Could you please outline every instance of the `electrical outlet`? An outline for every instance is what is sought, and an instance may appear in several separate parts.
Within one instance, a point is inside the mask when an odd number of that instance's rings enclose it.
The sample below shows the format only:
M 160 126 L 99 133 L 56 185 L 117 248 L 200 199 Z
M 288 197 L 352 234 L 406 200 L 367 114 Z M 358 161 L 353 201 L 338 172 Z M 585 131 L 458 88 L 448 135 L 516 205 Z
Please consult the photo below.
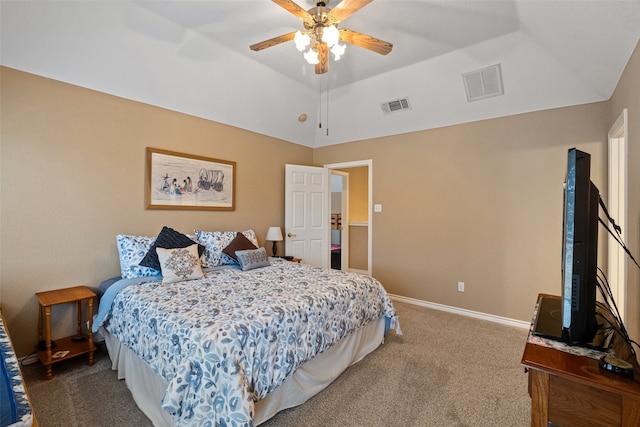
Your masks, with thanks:
M 458 282 L 457 286 L 457 290 L 460 292 L 464 292 L 465 290 L 465 286 L 464 282 Z

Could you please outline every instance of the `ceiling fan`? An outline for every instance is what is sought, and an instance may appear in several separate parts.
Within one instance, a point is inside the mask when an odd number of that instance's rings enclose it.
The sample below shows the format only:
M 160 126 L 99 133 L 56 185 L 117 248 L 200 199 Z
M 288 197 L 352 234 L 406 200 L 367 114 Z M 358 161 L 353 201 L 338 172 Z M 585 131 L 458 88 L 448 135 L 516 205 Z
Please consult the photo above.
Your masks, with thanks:
M 333 8 L 327 8 L 328 1 L 319 1 L 315 7 L 306 11 L 291 0 L 271 0 L 303 21 L 304 30 L 292 32 L 251 45 L 250 50 L 259 51 L 294 39 L 297 49 L 303 52 L 307 61 L 315 65 L 315 74 L 322 74 L 328 72 L 329 48 L 338 60 L 344 51 L 344 45 L 340 45 L 339 41 L 349 43 L 383 55 L 387 54 L 392 50 L 393 44 L 365 34 L 343 28 L 338 29 L 338 24 L 369 3 L 374 0 L 343 0 Z

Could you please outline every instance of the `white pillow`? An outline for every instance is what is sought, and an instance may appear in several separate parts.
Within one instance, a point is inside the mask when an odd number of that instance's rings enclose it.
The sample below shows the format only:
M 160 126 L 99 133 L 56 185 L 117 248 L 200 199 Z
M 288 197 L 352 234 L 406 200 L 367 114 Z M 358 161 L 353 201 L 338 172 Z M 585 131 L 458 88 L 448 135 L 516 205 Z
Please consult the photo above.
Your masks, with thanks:
M 162 283 L 164 284 L 187 280 L 192 280 L 204 277 L 200 262 L 198 251 L 198 245 L 196 244 L 183 248 L 168 249 L 157 247 L 156 249 L 161 268 L 163 278 Z

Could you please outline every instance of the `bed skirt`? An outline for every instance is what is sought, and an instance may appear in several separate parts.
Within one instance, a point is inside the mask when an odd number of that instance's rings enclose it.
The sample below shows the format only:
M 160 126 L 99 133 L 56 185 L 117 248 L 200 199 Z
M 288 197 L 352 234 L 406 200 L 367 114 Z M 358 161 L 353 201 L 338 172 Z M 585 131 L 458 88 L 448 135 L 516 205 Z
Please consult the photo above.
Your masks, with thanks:
M 255 404 L 254 424 L 258 425 L 269 419 L 281 410 L 293 407 L 301 404 L 325 388 L 350 366 L 361 360 L 375 349 L 383 342 L 385 330 L 385 317 L 368 324 L 346 337 L 318 356 L 299 367 L 292 377 Z M 165 391 L 168 385 L 165 379 L 155 374 L 148 364 L 138 357 L 115 337 L 103 328 L 101 328 L 112 364 L 112 370 L 118 370 L 118 379 L 124 379 L 137 405 L 156 427 L 172 426 L 172 416 L 162 409 L 160 405 Z

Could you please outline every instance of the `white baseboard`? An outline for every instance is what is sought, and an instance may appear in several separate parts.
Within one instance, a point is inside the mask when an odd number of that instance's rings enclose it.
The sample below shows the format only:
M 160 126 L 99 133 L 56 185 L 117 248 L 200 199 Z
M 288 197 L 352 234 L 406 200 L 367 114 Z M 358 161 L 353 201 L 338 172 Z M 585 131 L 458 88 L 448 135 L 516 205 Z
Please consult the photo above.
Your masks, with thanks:
M 397 301 L 448 312 L 461 315 L 480 319 L 520 328 L 529 329 L 530 327 L 530 322 L 522 321 L 494 315 L 445 305 L 416 299 L 392 294 L 389 294 L 390 298 Z

